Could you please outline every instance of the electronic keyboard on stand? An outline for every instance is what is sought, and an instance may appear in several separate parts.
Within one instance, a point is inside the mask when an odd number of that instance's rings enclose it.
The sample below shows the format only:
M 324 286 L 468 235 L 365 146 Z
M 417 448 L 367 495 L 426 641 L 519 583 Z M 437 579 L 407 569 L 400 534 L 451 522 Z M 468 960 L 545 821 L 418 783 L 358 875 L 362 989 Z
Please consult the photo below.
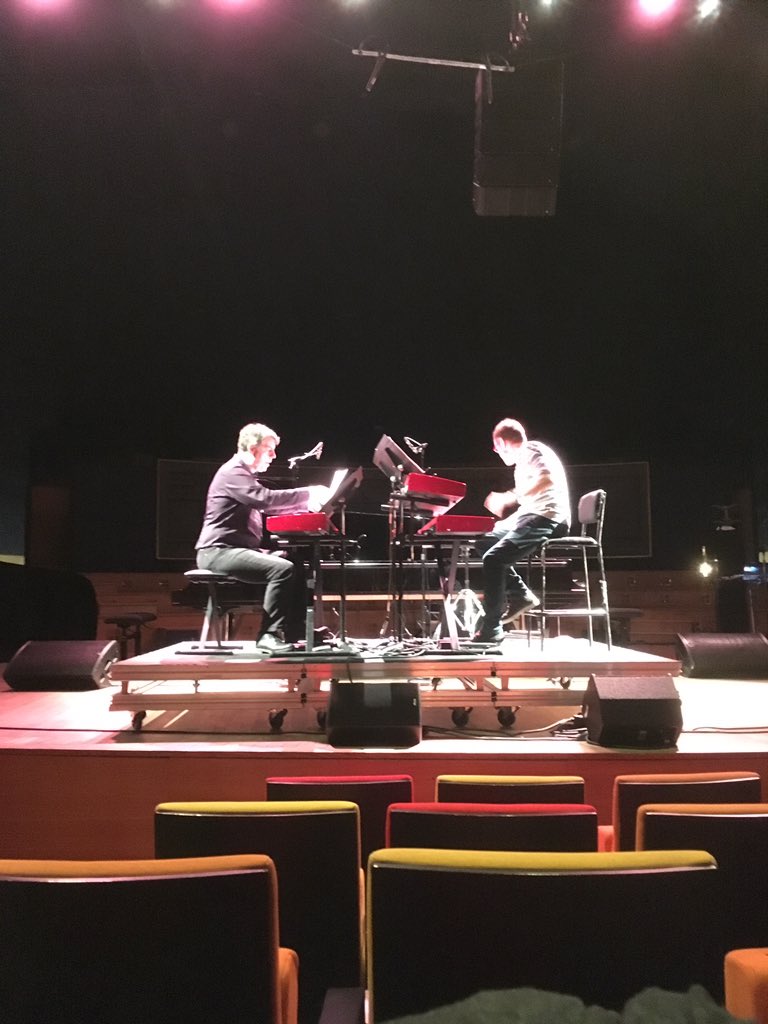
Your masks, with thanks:
M 322 625 L 322 551 L 331 548 L 338 547 L 340 554 L 339 617 L 339 644 L 346 648 L 346 597 L 345 568 L 349 541 L 346 536 L 345 512 L 349 496 L 361 484 L 363 472 L 361 466 L 352 472 L 342 471 L 335 475 L 331 487 L 331 494 L 320 511 L 279 514 L 267 517 L 266 524 L 267 531 L 274 537 L 281 548 L 309 548 L 307 591 L 307 600 L 305 652 L 310 653 L 314 646 L 314 628 Z M 338 513 L 339 519 L 338 527 L 332 518 Z
M 490 532 L 496 521 L 492 516 L 444 514 L 436 516 L 416 532 L 418 542 L 434 544 L 438 565 L 438 571 L 443 604 L 444 622 L 448 633 L 450 649 L 459 650 L 459 625 L 472 636 L 483 608 L 465 578 L 465 587 L 456 594 L 456 582 L 461 554 L 474 539 Z M 463 618 L 460 617 L 460 608 L 463 612 Z
M 389 437 L 384 434 L 374 452 L 373 463 L 389 477 L 392 488 L 389 500 L 390 570 L 390 584 L 391 602 L 384 630 L 392 619 L 396 641 L 403 640 L 403 617 L 404 565 L 409 553 L 412 559 L 416 549 L 434 546 L 437 553 L 445 622 L 453 649 L 458 649 L 458 634 L 453 591 L 455 584 L 461 544 L 491 529 L 495 520 L 488 516 L 460 516 L 447 514 L 466 494 L 466 483 L 428 473 Z M 451 552 L 447 565 L 443 556 L 443 550 L 447 546 Z M 424 525 L 424 512 L 431 512 L 432 518 Z

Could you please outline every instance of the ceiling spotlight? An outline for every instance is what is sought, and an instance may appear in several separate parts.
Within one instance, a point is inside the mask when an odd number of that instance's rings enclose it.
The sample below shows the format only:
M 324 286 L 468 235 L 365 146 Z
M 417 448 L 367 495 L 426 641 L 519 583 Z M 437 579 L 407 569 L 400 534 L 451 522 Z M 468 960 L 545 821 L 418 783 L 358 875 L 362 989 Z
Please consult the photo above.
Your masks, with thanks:
M 722 7 L 722 0 L 698 0 L 697 4 L 696 13 L 699 20 L 702 21 L 713 19 L 721 13 Z
M 647 21 L 660 21 L 669 17 L 674 14 L 678 4 L 678 0 L 637 0 L 637 10 L 639 15 Z

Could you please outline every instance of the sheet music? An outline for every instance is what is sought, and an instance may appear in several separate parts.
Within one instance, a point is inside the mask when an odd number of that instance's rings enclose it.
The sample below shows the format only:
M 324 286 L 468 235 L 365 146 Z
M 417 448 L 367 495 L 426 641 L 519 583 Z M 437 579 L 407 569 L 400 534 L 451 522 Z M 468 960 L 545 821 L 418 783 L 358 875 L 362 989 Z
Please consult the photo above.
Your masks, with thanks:
M 342 483 L 347 476 L 349 471 L 348 469 L 335 470 L 329 485 L 329 494 L 323 506 L 323 510 L 327 510 L 332 509 L 334 497 Z

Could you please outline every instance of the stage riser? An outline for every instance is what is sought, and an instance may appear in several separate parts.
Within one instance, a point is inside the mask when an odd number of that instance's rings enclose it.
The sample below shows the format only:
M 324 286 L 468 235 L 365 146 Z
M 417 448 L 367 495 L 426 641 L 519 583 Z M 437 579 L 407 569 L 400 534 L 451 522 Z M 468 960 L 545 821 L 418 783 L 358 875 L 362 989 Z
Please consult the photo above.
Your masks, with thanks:
M 300 750 L 284 749 L 278 737 L 237 751 L 231 743 L 226 750 L 155 750 L 132 746 L 111 751 L 26 749 L 0 751 L 0 776 L 5 780 L 0 795 L 0 857 L 73 858 L 153 857 L 153 811 L 157 803 L 170 800 L 257 800 L 266 798 L 265 778 L 272 775 L 412 774 L 415 800 L 432 800 L 437 774 L 563 774 L 584 776 L 586 802 L 596 805 L 601 823 L 610 822 L 612 785 L 615 775 L 636 772 L 751 770 L 761 773 L 767 800 L 768 750 L 704 753 L 643 752 L 635 755 L 563 742 L 554 754 L 526 753 L 523 741 L 519 753 L 509 753 L 509 740 L 495 748 L 493 740 L 465 751 L 432 745 L 428 751 L 337 751 L 307 739 Z

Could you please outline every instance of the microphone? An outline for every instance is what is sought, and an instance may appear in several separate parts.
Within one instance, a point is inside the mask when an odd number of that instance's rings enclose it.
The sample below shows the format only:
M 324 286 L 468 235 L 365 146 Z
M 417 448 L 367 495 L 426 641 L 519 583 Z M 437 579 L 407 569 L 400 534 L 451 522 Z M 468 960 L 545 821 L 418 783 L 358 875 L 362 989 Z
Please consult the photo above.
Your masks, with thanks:
M 297 463 L 311 457 L 313 457 L 319 460 L 323 452 L 323 442 L 319 441 L 313 448 L 303 454 L 291 457 L 288 460 L 288 465 L 291 470 L 294 469 Z
M 415 454 L 419 454 L 423 453 L 427 446 L 427 442 L 419 442 L 412 438 L 405 435 L 404 440 L 406 444 Z

